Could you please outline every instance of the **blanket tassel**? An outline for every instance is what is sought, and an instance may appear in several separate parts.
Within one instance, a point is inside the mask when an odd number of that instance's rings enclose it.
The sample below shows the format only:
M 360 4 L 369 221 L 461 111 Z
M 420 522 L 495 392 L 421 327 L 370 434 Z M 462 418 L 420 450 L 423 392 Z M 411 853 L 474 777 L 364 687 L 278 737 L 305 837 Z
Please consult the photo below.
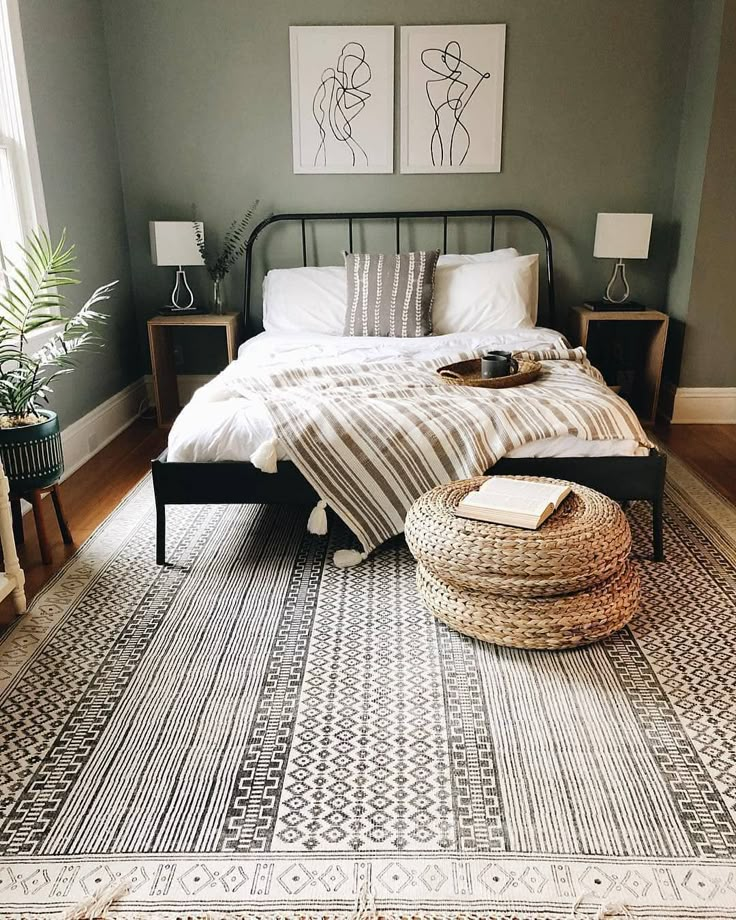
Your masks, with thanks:
M 271 438 L 262 443 L 253 453 L 250 458 L 252 465 L 263 472 L 268 473 L 276 473 L 278 458 L 276 448 L 277 442 L 277 438 Z
M 96 892 L 63 915 L 63 920 L 93 920 L 104 917 L 107 909 L 113 902 L 127 893 L 129 884 L 124 880 L 114 882 Z
M 337 550 L 333 556 L 333 563 L 339 568 L 347 568 L 357 565 L 368 557 L 368 553 L 355 550 L 344 550 Z
M 310 513 L 307 525 L 308 532 L 312 534 L 322 536 L 327 534 L 328 530 L 328 524 L 326 511 L 327 505 L 326 501 L 320 500 Z

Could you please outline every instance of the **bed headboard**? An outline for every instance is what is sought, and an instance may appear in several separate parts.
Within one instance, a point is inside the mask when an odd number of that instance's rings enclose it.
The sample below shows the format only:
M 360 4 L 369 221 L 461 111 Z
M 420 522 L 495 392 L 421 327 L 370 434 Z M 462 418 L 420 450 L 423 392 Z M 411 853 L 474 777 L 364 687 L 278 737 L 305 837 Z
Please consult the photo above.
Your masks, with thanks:
M 545 270 L 540 272 L 540 296 L 540 305 L 546 301 L 546 325 L 555 328 L 555 300 L 552 243 L 548 230 L 541 220 L 529 212 L 515 209 L 470 209 L 462 210 L 394 211 L 291 213 L 274 214 L 260 222 L 248 237 L 245 255 L 245 277 L 244 320 L 246 330 L 252 331 L 253 327 L 251 310 L 254 279 L 253 254 L 255 244 L 267 228 L 277 223 L 290 222 L 299 226 L 301 233 L 301 265 L 308 266 L 307 226 L 319 221 L 343 222 L 345 226 L 347 250 L 353 251 L 354 226 L 370 221 L 392 221 L 395 226 L 395 252 L 401 252 L 402 227 L 415 220 L 437 220 L 442 236 L 442 252 L 447 252 L 448 223 L 465 219 L 487 219 L 489 227 L 489 250 L 495 249 L 497 221 L 509 219 L 525 221 L 535 226 L 541 235 L 544 244 Z

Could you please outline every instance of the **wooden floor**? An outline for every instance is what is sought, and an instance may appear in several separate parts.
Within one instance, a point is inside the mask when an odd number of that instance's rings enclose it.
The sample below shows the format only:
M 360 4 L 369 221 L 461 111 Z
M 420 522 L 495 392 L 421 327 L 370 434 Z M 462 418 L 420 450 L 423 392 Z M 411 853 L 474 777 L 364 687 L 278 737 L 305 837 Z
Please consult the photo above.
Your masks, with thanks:
M 150 469 L 150 461 L 165 447 L 167 432 L 157 428 L 154 421 L 138 420 L 61 484 L 60 488 L 71 531 L 76 545 L 66 546 L 62 541 L 50 498 L 42 500 L 52 549 L 52 562 L 49 566 L 42 563 L 34 526 L 32 513 L 24 515 L 25 542 L 19 549 L 20 561 L 25 573 L 27 598 L 29 602 L 102 521 L 110 514 L 124 497 Z M 14 616 L 9 599 L 0 604 L 0 624 L 8 622 Z
M 157 428 L 153 421 L 138 420 L 62 484 L 63 499 L 72 533 L 78 546 L 109 515 L 128 492 L 150 470 L 150 461 L 165 447 L 167 432 Z M 656 428 L 656 435 L 676 454 L 729 499 L 736 503 L 736 425 L 677 425 Z M 77 547 L 64 545 L 55 520 L 50 500 L 44 499 L 48 528 L 52 542 L 52 565 L 42 565 L 32 515 L 24 515 L 25 543 L 18 552 L 26 575 L 26 590 L 29 601 L 62 566 Z M 8 599 L 0 607 L 0 624 L 9 622 L 14 615 Z
M 727 498 L 736 504 L 736 425 L 675 425 L 656 427 L 655 435 L 674 453 Z

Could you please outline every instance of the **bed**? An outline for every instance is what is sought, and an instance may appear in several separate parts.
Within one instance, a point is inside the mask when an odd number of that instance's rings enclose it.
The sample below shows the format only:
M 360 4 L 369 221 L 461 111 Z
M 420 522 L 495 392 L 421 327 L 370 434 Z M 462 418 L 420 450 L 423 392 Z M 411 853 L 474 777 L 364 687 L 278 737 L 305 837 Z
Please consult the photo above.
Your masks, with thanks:
M 480 346 L 489 344 L 488 333 L 466 332 L 417 338 L 378 339 L 283 331 L 264 331 L 253 307 L 258 278 L 255 259 L 267 250 L 269 231 L 276 227 L 295 227 L 301 242 L 301 265 L 309 266 L 310 229 L 323 222 L 345 227 L 348 251 L 353 251 L 354 231 L 375 220 L 395 227 L 395 250 L 399 253 L 406 224 L 436 225 L 442 236 L 442 252 L 447 252 L 450 227 L 467 220 L 488 222 L 490 253 L 496 250 L 497 222 L 520 221 L 540 235 L 544 271 L 540 285 L 540 315 L 545 325 L 493 334 L 491 346 L 517 352 L 562 347 L 565 339 L 555 330 L 556 320 L 552 242 L 546 227 L 538 218 L 528 212 L 506 209 L 451 211 L 278 214 L 265 219 L 253 230 L 246 248 L 244 322 L 248 337 L 236 361 L 197 394 L 174 424 L 167 450 L 152 463 L 157 519 L 157 563 L 166 564 L 166 506 L 170 504 L 227 503 L 279 503 L 315 505 L 322 497 L 287 456 L 284 445 L 275 437 L 269 413 L 245 385 L 250 374 L 278 374 L 293 367 L 340 361 L 362 367 L 383 366 L 387 360 L 403 362 L 459 351 L 475 354 Z M 662 559 L 662 503 L 666 457 L 655 449 L 628 438 L 588 440 L 567 434 L 521 444 L 505 453 L 490 469 L 494 474 L 541 475 L 568 479 L 593 487 L 620 501 L 645 500 L 652 504 L 653 558 Z M 256 460 L 260 445 L 273 444 L 272 469 Z

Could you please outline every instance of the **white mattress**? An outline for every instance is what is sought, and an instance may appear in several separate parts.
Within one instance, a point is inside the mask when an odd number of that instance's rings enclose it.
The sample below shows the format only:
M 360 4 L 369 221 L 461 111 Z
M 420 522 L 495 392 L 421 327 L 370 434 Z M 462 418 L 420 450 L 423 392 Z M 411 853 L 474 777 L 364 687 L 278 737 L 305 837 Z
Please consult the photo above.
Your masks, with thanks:
M 312 334 L 261 333 L 241 346 L 238 359 L 213 380 L 200 388 L 175 421 L 169 436 L 169 460 L 181 462 L 249 461 L 256 450 L 275 436 L 266 407 L 261 400 L 234 395 L 230 382 L 237 378 L 304 364 L 323 364 L 353 362 L 363 365 L 390 357 L 417 355 L 424 357 L 441 356 L 451 352 L 483 349 L 526 350 L 557 345 L 564 347 L 564 339 L 559 333 L 541 328 L 490 333 L 465 333 L 417 338 L 348 337 Z M 531 443 L 513 450 L 508 457 L 629 456 L 644 454 L 648 451 L 634 440 L 585 440 L 570 435 Z M 277 442 L 276 450 L 279 460 L 286 457 L 285 446 Z

